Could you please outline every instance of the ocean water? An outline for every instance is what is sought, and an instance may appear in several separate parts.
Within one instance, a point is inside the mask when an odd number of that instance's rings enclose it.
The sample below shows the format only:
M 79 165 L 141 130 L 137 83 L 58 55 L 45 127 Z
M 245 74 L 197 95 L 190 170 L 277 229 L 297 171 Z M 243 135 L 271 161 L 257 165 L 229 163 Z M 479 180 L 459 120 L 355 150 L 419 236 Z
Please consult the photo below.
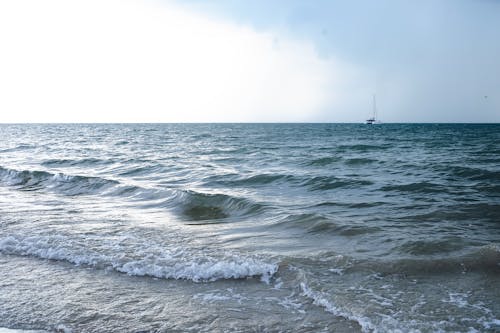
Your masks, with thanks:
M 426 124 L 384 124 L 371 126 L 352 124 L 112 124 L 48 125 L 0 125 L 0 328 L 49 332 L 500 332 L 500 125 Z

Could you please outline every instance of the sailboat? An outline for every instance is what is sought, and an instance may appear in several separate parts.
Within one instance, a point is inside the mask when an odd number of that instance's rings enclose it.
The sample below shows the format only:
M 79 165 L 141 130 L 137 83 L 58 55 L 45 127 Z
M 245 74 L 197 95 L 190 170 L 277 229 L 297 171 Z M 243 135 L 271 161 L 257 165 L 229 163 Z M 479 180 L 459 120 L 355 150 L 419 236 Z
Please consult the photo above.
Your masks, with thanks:
M 373 116 L 366 120 L 366 124 L 370 124 L 369 125 L 380 123 L 379 122 L 377 119 L 377 114 L 376 101 L 376 97 L 377 96 L 373 95 Z

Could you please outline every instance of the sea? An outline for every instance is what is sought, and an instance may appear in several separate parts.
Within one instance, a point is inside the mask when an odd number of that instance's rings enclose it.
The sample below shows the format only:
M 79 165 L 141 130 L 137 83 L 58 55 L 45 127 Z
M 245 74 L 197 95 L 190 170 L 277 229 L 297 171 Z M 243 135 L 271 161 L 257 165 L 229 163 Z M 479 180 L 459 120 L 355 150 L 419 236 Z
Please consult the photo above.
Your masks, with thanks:
M 500 332 L 500 124 L 28 124 L 2 124 L 0 128 L 0 331 L 10 332 L 299 332 Z

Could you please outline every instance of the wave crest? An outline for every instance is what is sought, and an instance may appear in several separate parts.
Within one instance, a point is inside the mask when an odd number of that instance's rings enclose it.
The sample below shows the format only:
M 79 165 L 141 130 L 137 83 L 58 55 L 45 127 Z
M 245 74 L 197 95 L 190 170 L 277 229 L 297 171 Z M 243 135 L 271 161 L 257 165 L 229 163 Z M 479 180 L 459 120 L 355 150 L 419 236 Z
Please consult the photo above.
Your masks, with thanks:
M 259 277 L 263 281 L 268 283 L 270 279 L 278 270 L 278 264 L 266 262 L 257 258 L 245 257 L 235 254 L 224 254 L 217 256 L 210 256 L 188 248 L 160 248 L 154 244 L 133 249 L 132 253 L 125 254 L 120 251 L 120 244 L 114 243 L 103 246 L 97 250 L 90 249 L 93 244 L 86 244 L 76 245 L 64 236 L 43 236 L 21 237 L 9 236 L 0 239 L 0 253 L 12 255 L 29 256 L 45 259 L 69 262 L 76 265 L 84 265 L 99 269 L 110 269 L 133 276 L 146 276 L 167 279 L 179 279 L 190 280 L 194 282 L 209 282 L 224 279 L 239 279 Z
M 173 205 L 180 209 L 183 216 L 192 220 L 197 221 L 220 219 L 226 218 L 232 216 L 247 216 L 256 214 L 264 210 L 265 206 L 247 199 L 217 193 L 215 194 L 203 193 L 190 190 L 179 191 L 174 199 L 168 202 L 168 205 Z
M 119 184 L 117 181 L 96 177 L 67 175 L 62 173 L 52 173 L 45 171 L 37 171 L 25 170 L 21 171 L 0 167 L 0 182 L 8 186 L 14 186 L 21 190 L 27 190 L 50 189 L 58 191 L 68 195 L 95 194 L 102 190 L 111 186 Z

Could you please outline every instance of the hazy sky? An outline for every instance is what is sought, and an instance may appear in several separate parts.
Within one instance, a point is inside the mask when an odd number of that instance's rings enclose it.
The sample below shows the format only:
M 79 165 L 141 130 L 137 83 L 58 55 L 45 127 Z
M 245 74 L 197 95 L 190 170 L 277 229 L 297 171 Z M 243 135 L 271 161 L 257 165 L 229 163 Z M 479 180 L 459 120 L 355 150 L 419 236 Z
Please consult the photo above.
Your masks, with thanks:
M 59 0 L 7 0 L 0 2 L 0 122 L 140 122 L 285 121 L 361 122 L 370 115 L 372 95 L 376 93 L 380 119 L 386 122 L 500 122 L 500 1 L 489 0 L 353 1 L 316 0 L 178 1 L 91 0 L 81 1 Z

